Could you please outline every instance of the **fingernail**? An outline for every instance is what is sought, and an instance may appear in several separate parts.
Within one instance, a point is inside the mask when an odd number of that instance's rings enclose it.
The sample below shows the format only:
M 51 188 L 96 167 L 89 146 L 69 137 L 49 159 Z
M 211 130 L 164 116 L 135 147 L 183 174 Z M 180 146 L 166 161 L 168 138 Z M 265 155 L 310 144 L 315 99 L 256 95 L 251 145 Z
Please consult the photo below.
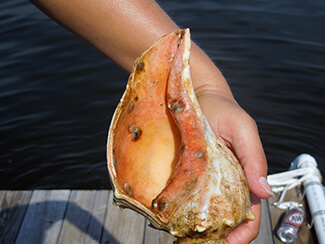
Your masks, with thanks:
M 273 193 L 271 188 L 267 181 L 266 177 L 260 177 L 259 180 L 259 182 L 263 188 L 269 195 L 274 196 L 274 193 Z

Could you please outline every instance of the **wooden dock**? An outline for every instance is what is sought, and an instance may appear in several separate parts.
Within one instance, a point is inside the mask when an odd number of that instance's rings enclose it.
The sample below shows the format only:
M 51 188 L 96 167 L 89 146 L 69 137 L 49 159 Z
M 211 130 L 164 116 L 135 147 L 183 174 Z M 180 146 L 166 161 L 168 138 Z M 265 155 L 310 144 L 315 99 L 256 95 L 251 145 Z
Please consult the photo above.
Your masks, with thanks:
M 42 243 L 50 244 L 54 243 L 71 244 L 87 243 L 120 244 L 160 244 L 172 243 L 176 239 L 165 232 L 156 230 L 148 226 L 149 222 L 145 218 L 138 214 L 127 209 L 122 210 L 112 205 L 112 200 L 113 196 L 112 191 L 106 190 L 36 190 L 32 191 L 0 191 L 0 243 L 10 244 L 13 243 L 33 244 Z M 252 244 L 266 244 L 275 243 L 272 234 L 272 224 L 269 212 L 269 206 L 267 200 L 262 200 L 262 220 L 259 237 Z

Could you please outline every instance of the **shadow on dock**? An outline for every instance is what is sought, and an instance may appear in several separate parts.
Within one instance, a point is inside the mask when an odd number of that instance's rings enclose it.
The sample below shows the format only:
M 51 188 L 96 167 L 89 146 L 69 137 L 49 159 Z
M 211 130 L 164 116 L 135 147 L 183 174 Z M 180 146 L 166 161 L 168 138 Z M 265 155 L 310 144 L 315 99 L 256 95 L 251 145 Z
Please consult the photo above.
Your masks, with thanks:
M 25 243 L 82 243 L 119 243 L 95 216 L 81 207 L 70 201 L 47 201 L 11 207 L 6 207 L 6 201 L 1 201 L 0 224 L 0 243 Z M 102 214 L 106 215 L 105 210 Z M 98 216 L 103 218 L 106 216 Z

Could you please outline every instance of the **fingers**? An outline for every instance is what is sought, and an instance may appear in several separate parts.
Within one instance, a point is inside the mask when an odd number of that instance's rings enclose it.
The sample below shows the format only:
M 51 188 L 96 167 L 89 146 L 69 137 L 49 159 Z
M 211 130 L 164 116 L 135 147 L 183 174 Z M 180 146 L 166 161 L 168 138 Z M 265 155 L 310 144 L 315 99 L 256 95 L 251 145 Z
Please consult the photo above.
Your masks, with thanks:
M 254 197 L 256 196 L 251 195 L 251 201 L 253 205 L 252 210 L 255 216 L 256 217 L 254 221 L 248 221 L 243 223 L 238 226 L 233 230 L 231 232 L 226 239 L 226 242 L 230 244 L 245 244 L 249 243 L 257 237 L 259 230 L 260 223 L 261 217 L 261 203 L 259 199 L 260 198 Z
M 238 127 L 238 131 L 234 135 L 232 143 L 232 146 L 235 153 L 242 165 L 249 185 L 250 191 L 256 196 L 260 198 L 268 198 L 272 196 L 272 191 L 266 180 L 267 172 L 267 163 L 264 151 L 260 139 L 255 121 L 247 114 L 242 117 L 246 117 L 241 120 L 242 126 Z
M 232 150 L 239 160 L 244 170 L 249 186 L 251 192 L 256 196 L 260 198 L 268 198 L 272 196 L 272 191 L 266 180 L 267 172 L 267 163 L 265 155 L 259 135 L 256 123 L 233 99 L 213 91 L 206 92 L 207 91 L 197 94 L 200 105 L 205 116 L 208 120 L 214 133 Z
M 239 160 L 244 170 L 250 190 L 256 197 L 251 196 L 251 200 L 253 204 L 252 210 L 256 218 L 254 221 L 249 221 L 241 224 L 231 232 L 227 239 L 227 243 L 248 243 L 254 239 L 258 235 L 261 216 L 261 207 L 259 198 L 269 198 L 272 194 L 271 189 L 266 180 L 267 172 L 267 162 L 259 135 L 256 123 L 236 102 L 233 98 L 214 90 L 203 90 L 197 90 L 197 95 L 201 108 L 211 127 L 215 134 L 232 150 Z

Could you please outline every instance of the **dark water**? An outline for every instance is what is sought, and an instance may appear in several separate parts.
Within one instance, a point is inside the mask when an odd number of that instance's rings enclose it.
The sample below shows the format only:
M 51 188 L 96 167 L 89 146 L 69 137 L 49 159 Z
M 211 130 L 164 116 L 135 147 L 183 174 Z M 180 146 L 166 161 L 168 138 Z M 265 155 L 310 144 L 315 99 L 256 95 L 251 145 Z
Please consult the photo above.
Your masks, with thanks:
M 27 1 L 13 0 L 0 2 L 0 166 L 0 189 L 64 188 L 109 188 L 105 157 L 107 131 L 112 114 L 124 90 L 129 75 L 91 47 L 56 24 Z M 202 47 L 220 68 L 226 77 L 237 100 L 257 121 L 269 164 L 269 174 L 286 170 L 293 159 L 301 153 L 306 152 L 315 157 L 325 177 L 325 131 L 324 127 L 325 115 L 325 2 L 321 0 L 305 1 L 296 0 L 280 1 L 200 1 L 171 1 L 161 1 L 162 6 L 181 27 L 190 27 L 193 39 Z

